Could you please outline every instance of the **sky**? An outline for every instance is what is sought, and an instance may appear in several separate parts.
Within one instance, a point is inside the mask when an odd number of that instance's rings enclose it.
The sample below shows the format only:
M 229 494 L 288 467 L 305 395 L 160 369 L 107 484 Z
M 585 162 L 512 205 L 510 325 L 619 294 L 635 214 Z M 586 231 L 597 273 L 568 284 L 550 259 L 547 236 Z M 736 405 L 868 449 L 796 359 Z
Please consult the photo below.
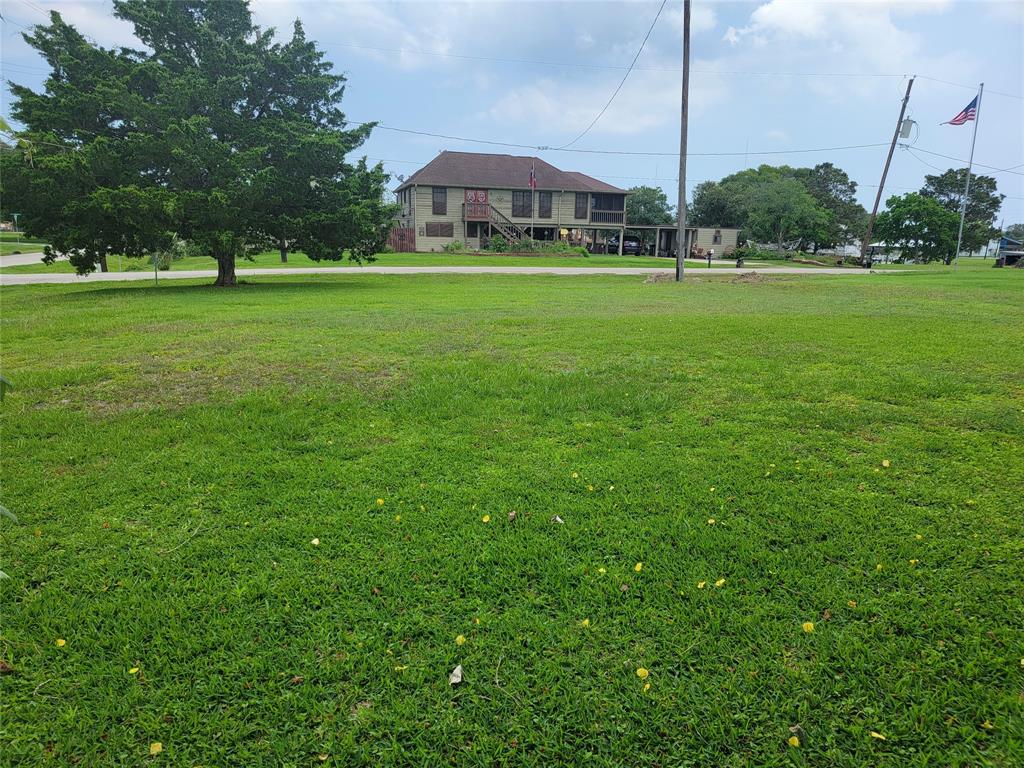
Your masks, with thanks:
M 578 170 L 624 188 L 644 184 L 664 187 L 672 203 L 677 196 L 682 30 L 682 0 L 669 0 L 659 15 L 660 0 L 627 2 L 351 2 L 344 0 L 251 0 L 255 21 L 287 37 L 297 17 L 348 80 L 343 107 L 350 120 L 381 122 L 357 154 L 381 161 L 394 178 L 412 173 L 445 149 L 540 156 L 563 170 Z M 897 147 L 883 197 L 920 189 L 926 175 L 966 165 L 974 125 L 939 125 L 964 109 L 984 81 L 975 155 L 975 173 L 993 174 L 1005 199 L 1002 214 L 1007 224 L 1024 220 L 1024 3 L 1014 0 L 903 0 L 723 2 L 693 0 L 687 187 L 763 163 L 808 166 L 832 161 L 859 183 L 858 198 L 870 210 L 909 76 L 916 75 L 907 114 L 916 124 L 907 149 Z M 1 0 L 4 23 L 0 33 L 2 78 L 39 89 L 47 73 L 43 62 L 21 39 L 22 28 L 46 21 L 45 11 L 55 9 L 99 45 L 136 45 L 129 25 L 112 18 L 110 0 Z M 593 127 L 574 142 L 600 112 L 620 82 L 650 29 L 650 36 L 617 96 Z M 9 116 L 10 92 L 4 87 L 0 112 Z M 465 139 L 526 145 L 519 149 Z M 389 129 L 439 134 L 445 138 Z

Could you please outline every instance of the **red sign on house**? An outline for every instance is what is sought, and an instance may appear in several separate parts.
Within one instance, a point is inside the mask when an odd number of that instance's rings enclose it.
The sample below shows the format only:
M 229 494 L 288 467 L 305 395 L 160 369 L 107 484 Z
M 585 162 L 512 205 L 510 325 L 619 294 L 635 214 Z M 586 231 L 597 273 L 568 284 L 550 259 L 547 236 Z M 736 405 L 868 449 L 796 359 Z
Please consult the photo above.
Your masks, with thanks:
M 489 219 L 489 211 L 488 190 L 475 190 L 467 189 L 464 191 L 465 213 L 465 219 Z

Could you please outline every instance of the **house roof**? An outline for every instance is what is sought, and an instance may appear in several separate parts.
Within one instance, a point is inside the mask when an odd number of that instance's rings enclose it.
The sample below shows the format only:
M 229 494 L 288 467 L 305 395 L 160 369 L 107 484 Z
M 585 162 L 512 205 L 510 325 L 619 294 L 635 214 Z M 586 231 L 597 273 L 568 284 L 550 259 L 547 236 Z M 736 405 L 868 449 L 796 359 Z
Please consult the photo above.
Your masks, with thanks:
M 626 190 L 618 188 L 581 173 L 563 171 L 537 157 L 496 154 L 442 151 L 437 157 L 405 180 L 397 191 L 415 184 L 477 188 L 528 189 L 531 166 L 535 169 L 537 189 L 626 194 Z

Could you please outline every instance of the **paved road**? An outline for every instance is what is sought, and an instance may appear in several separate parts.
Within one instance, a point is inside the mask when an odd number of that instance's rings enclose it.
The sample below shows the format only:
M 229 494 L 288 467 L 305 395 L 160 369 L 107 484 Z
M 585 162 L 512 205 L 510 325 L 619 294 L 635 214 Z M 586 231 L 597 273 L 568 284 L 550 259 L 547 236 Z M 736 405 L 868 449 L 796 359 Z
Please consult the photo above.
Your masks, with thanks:
M 14 254 L 0 256 L 0 266 L 5 267 L 30 264 L 37 264 L 42 266 L 42 262 L 43 252 L 28 253 Z
M 574 267 L 477 266 L 369 266 L 359 267 L 267 268 L 236 269 L 238 278 L 287 275 L 376 274 L 407 275 L 424 274 L 507 274 L 580 276 L 585 275 L 627 275 L 640 276 L 660 274 L 672 275 L 674 270 L 665 268 Z M 54 283 L 88 283 L 108 281 L 153 281 L 152 272 L 97 272 L 84 277 L 71 273 L 27 274 L 0 274 L 0 285 L 12 285 Z M 891 273 L 896 270 L 876 271 L 824 268 L 768 267 L 736 269 L 690 270 L 688 274 L 695 277 L 734 276 L 741 274 L 786 275 L 837 275 L 850 276 Z M 182 270 L 161 272 L 159 280 L 176 279 L 216 278 L 216 270 Z

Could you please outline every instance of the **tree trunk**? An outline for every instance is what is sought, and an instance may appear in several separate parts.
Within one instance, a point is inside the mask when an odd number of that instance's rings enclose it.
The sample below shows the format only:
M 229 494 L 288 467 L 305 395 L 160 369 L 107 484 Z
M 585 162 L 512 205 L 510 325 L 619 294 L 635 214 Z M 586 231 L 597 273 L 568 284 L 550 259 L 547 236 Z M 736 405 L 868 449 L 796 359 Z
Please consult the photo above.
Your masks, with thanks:
M 109 271 L 107 259 L 106 255 L 100 257 L 99 265 L 101 273 L 105 273 Z
M 288 253 L 287 242 L 282 239 L 279 243 L 279 249 L 280 253 L 281 263 L 287 263 L 288 259 Z
M 233 287 L 237 285 L 235 270 L 235 258 L 233 254 L 228 256 L 221 256 L 217 258 L 218 268 L 218 275 L 214 285 L 220 287 Z

